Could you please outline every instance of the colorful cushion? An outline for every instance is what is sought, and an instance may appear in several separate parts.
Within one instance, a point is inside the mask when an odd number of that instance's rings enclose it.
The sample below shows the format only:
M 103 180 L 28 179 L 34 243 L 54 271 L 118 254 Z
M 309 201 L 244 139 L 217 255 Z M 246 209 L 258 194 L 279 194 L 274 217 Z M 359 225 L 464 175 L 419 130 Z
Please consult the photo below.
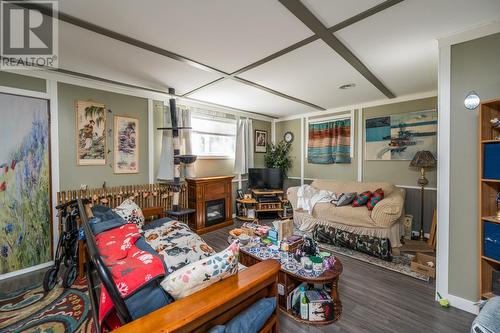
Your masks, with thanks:
M 186 224 L 175 220 L 171 220 L 152 228 L 149 224 L 144 230 L 144 237 L 149 245 L 161 256 L 167 267 L 168 273 L 171 273 L 187 265 L 208 257 L 215 253 L 213 249 L 205 243 L 201 237 L 190 230 Z
M 340 195 L 336 205 L 337 207 L 346 206 L 352 203 L 355 198 L 356 198 L 357 194 L 358 193 L 353 192 L 351 193 L 343 193 Z
M 367 207 L 370 212 L 374 208 L 376 204 L 382 200 L 383 200 L 384 196 L 384 191 L 380 188 L 373 192 L 372 196 L 368 202 L 367 203 Z
M 352 207 L 360 207 L 366 205 L 367 203 L 370 199 L 372 195 L 372 192 L 370 191 L 366 191 L 362 193 L 357 195 L 352 204 Z
M 207 287 L 212 284 L 237 273 L 238 269 L 239 241 L 236 240 L 226 249 L 209 257 L 190 264 L 168 275 L 161 283 L 164 290 L 172 296 L 175 300 L 181 299 Z
M 106 261 L 120 260 L 126 257 L 132 247 L 141 236 L 138 227 L 133 224 L 125 224 L 125 225 L 101 233 L 95 236 L 96 244 L 102 258 Z
M 126 199 L 126 200 L 122 202 L 119 206 L 114 209 L 114 211 L 128 223 L 133 223 L 137 225 L 140 230 L 144 224 L 145 219 L 141 209 L 134 201 L 130 199 Z
M 263 298 L 253 304 L 232 319 L 226 324 L 225 333 L 239 333 L 243 332 L 248 333 L 258 333 L 276 309 L 276 300 L 275 296 L 270 298 Z

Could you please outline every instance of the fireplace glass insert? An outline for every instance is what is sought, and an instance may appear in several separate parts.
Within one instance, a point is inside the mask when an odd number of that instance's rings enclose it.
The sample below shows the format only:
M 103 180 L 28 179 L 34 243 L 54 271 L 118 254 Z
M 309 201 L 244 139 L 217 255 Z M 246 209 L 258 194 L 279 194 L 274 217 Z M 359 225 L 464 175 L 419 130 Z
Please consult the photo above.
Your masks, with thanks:
M 216 199 L 218 200 L 205 201 L 205 226 L 212 226 L 225 221 L 225 199 Z

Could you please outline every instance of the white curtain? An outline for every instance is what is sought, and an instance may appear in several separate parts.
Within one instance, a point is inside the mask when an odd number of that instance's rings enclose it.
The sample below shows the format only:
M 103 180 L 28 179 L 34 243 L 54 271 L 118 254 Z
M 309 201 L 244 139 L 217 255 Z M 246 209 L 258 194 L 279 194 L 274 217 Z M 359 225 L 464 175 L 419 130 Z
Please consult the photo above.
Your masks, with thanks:
M 248 168 L 253 168 L 254 164 L 253 143 L 253 125 L 251 119 L 243 119 L 239 118 L 238 123 L 236 137 L 235 161 L 234 170 L 234 174 L 244 174 L 248 173 Z
M 186 155 L 192 155 L 192 147 L 191 130 L 180 130 L 179 134 L 181 141 L 181 154 Z M 191 127 L 191 108 L 184 106 L 178 106 L 177 111 L 178 127 Z
M 172 130 L 164 130 L 163 132 L 162 139 L 161 154 L 159 163 L 159 167 L 157 177 L 158 180 L 172 180 L 174 176 L 174 160 L 173 143 Z M 172 127 L 170 112 L 169 107 L 164 106 L 163 116 L 163 127 Z
M 159 180 L 172 180 L 174 177 L 174 154 L 172 130 L 165 130 L 163 132 L 161 153 L 157 178 Z M 191 127 L 191 111 L 188 107 L 182 106 L 177 106 L 177 111 L 178 127 Z M 181 154 L 192 154 L 192 149 L 191 130 L 180 130 L 179 134 L 181 146 Z M 172 127 L 171 115 L 169 107 L 165 106 L 164 107 L 163 127 Z

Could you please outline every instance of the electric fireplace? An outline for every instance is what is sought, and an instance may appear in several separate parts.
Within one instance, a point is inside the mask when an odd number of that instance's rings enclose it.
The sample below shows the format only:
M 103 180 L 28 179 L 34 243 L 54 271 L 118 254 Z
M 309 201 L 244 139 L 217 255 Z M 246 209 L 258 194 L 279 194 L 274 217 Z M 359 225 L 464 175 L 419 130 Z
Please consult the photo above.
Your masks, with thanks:
M 186 179 L 188 186 L 188 207 L 197 210 L 190 218 L 189 225 L 191 229 L 199 234 L 201 234 L 233 224 L 232 215 L 232 180 L 233 176 L 218 176 L 216 177 L 190 178 Z

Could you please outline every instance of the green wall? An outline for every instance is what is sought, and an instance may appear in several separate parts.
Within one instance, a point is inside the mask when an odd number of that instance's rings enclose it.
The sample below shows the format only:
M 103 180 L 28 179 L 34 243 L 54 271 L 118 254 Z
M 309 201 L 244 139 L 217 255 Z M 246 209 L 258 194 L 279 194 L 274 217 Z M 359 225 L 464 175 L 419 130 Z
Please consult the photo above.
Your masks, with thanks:
M 44 79 L 36 78 L 23 75 L 15 74 L 7 72 L 0 71 L 0 86 L 5 86 L 15 88 L 28 90 L 40 92 L 46 92 L 46 80 Z
M 417 186 L 417 180 L 420 176 L 420 170 L 409 167 L 410 161 L 371 161 L 363 160 L 363 181 L 385 181 L 400 185 Z M 363 120 L 380 116 L 410 112 L 437 109 L 437 97 L 416 100 L 405 102 L 372 107 L 363 109 Z M 428 187 L 436 187 L 437 183 L 436 179 L 437 169 L 427 171 L 426 176 L 429 181 Z M 365 121 L 363 121 L 363 143 L 365 132 Z M 364 144 L 363 146 L 363 159 L 364 157 Z
M 500 33 L 489 36 L 452 46 L 451 51 L 451 132 L 450 163 L 451 167 L 450 178 L 450 214 L 449 237 L 449 293 L 473 301 L 479 300 L 478 279 L 478 201 L 478 111 L 470 111 L 464 108 L 463 104 L 465 95 L 472 90 L 476 91 L 483 101 L 500 98 Z
M 363 181 L 387 181 L 398 185 L 415 186 L 417 180 L 420 175 L 419 170 L 409 168 L 409 161 L 365 161 L 363 151 Z M 309 164 L 307 160 L 306 147 L 304 150 L 304 177 L 315 179 L 336 179 L 350 181 L 357 181 L 358 171 L 358 149 L 364 149 L 364 143 L 362 147 L 358 147 L 357 137 L 358 135 L 358 112 L 355 112 L 355 120 L 353 125 L 354 133 L 354 154 L 350 164 L 335 164 L 329 165 L 313 164 Z M 423 99 L 410 101 L 367 108 L 363 109 L 363 137 L 364 135 L 364 120 L 370 118 L 378 116 L 409 112 L 433 109 L 437 109 L 437 97 Z M 300 123 L 301 119 L 294 119 L 292 120 L 281 121 L 276 123 L 276 141 L 282 140 L 285 132 L 290 131 L 294 134 L 294 138 L 290 155 L 293 161 L 293 165 L 289 173 L 289 177 L 300 177 L 300 144 L 301 140 Z M 429 187 L 436 187 L 436 170 L 431 170 L 426 174 L 429 181 Z M 321 118 L 328 117 L 328 114 L 323 114 Z M 304 129 L 307 126 L 304 118 Z
M 288 173 L 288 177 L 300 177 L 300 155 L 301 149 L 300 144 L 301 140 L 300 136 L 301 136 L 300 128 L 301 130 L 300 122 L 300 118 L 291 120 L 276 122 L 275 128 L 276 132 L 275 136 L 276 142 L 280 142 L 283 138 L 285 133 L 289 131 L 293 133 L 294 137 L 291 146 L 290 156 L 292 159 L 292 166 Z
M 148 130 L 147 99 L 135 97 L 67 84 L 58 83 L 59 131 L 59 150 L 60 184 L 60 190 L 78 189 L 82 183 L 92 187 L 99 187 L 106 181 L 107 186 L 148 183 Z M 114 130 L 113 115 L 124 115 L 139 118 L 139 174 L 114 174 L 112 165 L 113 159 L 113 132 L 107 134 L 107 148 L 111 151 L 107 158 L 107 164 L 103 166 L 77 166 L 76 151 L 76 136 L 75 104 L 76 100 L 91 100 L 105 104 L 113 113 L 107 113 L 106 126 Z

